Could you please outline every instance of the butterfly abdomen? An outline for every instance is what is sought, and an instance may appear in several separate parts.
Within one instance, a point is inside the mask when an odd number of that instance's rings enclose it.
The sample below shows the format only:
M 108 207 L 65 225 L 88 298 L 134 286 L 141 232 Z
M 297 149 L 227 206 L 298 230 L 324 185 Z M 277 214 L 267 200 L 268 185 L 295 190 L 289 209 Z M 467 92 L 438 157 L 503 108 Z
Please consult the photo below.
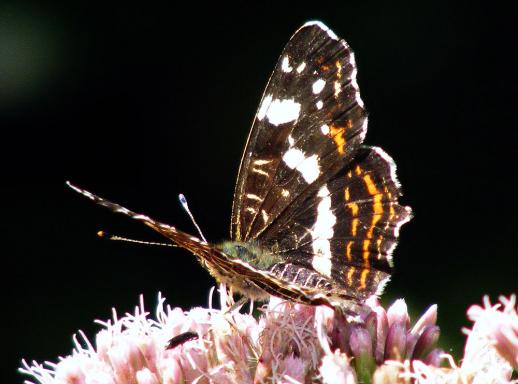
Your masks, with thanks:
M 276 263 L 269 271 L 276 277 L 288 283 L 296 285 L 301 287 L 308 288 L 333 289 L 333 285 L 328 278 L 313 270 L 300 265 L 289 263 Z

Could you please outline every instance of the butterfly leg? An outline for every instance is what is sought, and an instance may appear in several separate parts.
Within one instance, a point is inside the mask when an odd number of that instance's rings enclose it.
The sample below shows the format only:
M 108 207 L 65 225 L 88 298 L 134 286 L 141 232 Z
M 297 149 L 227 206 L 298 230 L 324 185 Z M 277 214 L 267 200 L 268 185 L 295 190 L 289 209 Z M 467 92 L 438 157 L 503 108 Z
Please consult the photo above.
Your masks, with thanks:
M 249 299 L 246 296 L 242 296 L 237 302 L 235 302 L 228 308 L 223 312 L 226 314 L 230 314 L 235 311 L 240 309 Z

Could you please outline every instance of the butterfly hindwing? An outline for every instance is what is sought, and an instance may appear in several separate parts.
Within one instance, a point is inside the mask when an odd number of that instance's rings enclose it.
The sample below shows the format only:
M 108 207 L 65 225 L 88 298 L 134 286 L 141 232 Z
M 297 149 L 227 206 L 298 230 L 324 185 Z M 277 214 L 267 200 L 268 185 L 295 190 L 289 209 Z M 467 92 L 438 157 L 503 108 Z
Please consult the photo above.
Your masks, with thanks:
M 326 177 L 333 176 L 343 165 L 343 159 L 351 156 L 364 138 L 367 120 L 356 82 L 356 66 L 353 52 L 346 43 L 321 23 L 311 22 L 301 27 L 291 38 L 280 57 L 264 93 L 248 139 L 239 172 L 233 207 L 231 235 L 234 240 L 243 241 L 258 238 L 300 195 L 310 195 Z
M 296 208 L 288 215 L 283 215 L 274 225 L 277 235 L 263 244 L 282 256 L 287 261 L 313 270 L 332 281 L 332 290 L 337 290 L 346 295 L 361 300 L 377 292 L 389 276 L 392 268 L 391 254 L 396 244 L 400 226 L 410 219 L 411 209 L 399 204 L 400 187 L 395 174 L 395 165 L 391 158 L 381 149 L 376 147 L 360 147 L 350 162 L 334 176 L 321 185 L 318 191 L 303 202 L 295 204 Z

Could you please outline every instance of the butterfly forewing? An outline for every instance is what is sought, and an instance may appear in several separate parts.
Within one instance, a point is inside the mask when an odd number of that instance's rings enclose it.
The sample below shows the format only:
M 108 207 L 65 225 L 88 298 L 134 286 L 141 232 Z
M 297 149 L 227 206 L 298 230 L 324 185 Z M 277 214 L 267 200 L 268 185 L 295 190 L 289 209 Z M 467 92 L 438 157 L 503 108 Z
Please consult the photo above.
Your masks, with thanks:
M 278 217 L 282 215 L 299 196 L 309 196 L 317 190 L 319 185 L 339 170 L 363 140 L 366 129 L 366 115 L 358 90 L 354 55 L 345 41 L 338 38 L 320 22 L 306 23 L 291 38 L 281 55 L 264 93 L 247 142 L 238 177 L 233 207 L 231 235 L 234 240 L 241 241 L 258 238 Z

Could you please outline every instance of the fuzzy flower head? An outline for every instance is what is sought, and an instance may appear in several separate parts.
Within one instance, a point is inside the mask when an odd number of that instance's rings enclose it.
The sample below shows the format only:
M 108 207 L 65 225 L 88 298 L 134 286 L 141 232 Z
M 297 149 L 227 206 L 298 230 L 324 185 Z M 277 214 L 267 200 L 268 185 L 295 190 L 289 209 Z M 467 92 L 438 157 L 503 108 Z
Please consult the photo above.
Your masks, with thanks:
M 332 316 L 331 326 L 327 325 L 321 326 L 327 330 L 322 332 L 329 336 L 320 339 L 327 358 L 331 361 L 337 361 L 338 356 L 334 351 L 340 351 L 349 357 L 350 364 L 358 382 L 371 382 L 374 372 L 388 360 L 396 361 L 419 360 L 434 366 L 439 366 L 439 359 L 434 357 L 442 353 L 435 345 L 439 336 L 439 329 L 436 325 L 437 315 L 437 306 L 431 306 L 412 327 L 404 300 L 398 300 L 386 310 L 373 298 L 368 303 L 366 310 L 360 314 L 359 319 L 349 319 L 339 312 L 335 311 Z
M 34 363 L 30 366 L 24 361 L 21 371 L 32 375 L 42 384 L 58 383 L 89 384 L 146 384 L 196 382 L 200 383 L 219 382 L 224 383 L 251 382 L 250 362 L 254 360 L 257 338 L 257 322 L 252 316 L 245 314 L 233 313 L 230 321 L 226 320 L 224 311 L 211 309 L 195 308 L 188 312 L 164 305 L 165 300 L 160 296 L 154 319 L 145 311 L 142 299 L 134 314 L 127 314 L 120 319 L 114 310 L 112 319 L 105 322 L 99 322 L 104 328 L 97 334 L 95 348 L 81 332 L 82 343 L 74 337 L 75 348 L 70 356 L 63 358 L 56 364 L 50 363 L 43 365 Z M 199 337 L 173 349 L 166 348 L 170 339 L 187 331 L 195 332 Z
M 273 298 L 262 308 L 257 318 L 233 309 L 231 297 L 223 286 L 220 290 L 221 309 L 207 308 L 194 308 L 188 311 L 168 306 L 160 295 L 154 317 L 146 312 L 142 300 L 133 313 L 120 318 L 114 310 L 111 320 L 98 322 L 103 327 L 96 336 L 93 345 L 81 331 L 78 337 L 74 336 L 74 349 L 70 356 L 60 358 L 57 363 L 22 362 L 21 372 L 30 375 L 41 384 L 161 384 L 188 383 L 345 383 L 431 383 L 440 382 L 509 383 L 510 365 L 507 361 L 516 357 L 513 338 L 509 336 L 509 329 L 515 330 L 516 311 L 514 297 L 505 302 L 503 311 L 487 305 L 470 309 L 470 315 L 476 322 L 468 338 L 465 358 L 461 367 L 457 367 L 451 358 L 434 346 L 440 333 L 436 324 L 437 306 L 431 306 L 413 326 L 404 301 L 398 300 L 386 310 L 375 301 L 370 302 L 363 313 L 352 319 L 339 311 L 322 306 L 314 307 L 286 302 Z M 482 322 L 496 310 L 500 326 L 483 326 Z M 493 366 L 490 376 L 474 372 L 477 363 Z M 484 355 L 475 339 L 484 341 L 494 352 Z M 449 369 L 439 368 L 439 363 L 447 357 L 451 360 Z M 497 376 L 501 381 L 482 381 Z M 176 341 L 170 346 L 172 337 Z
M 496 382 L 503 382 L 511 376 L 513 365 L 518 368 L 518 317 L 516 305 L 516 296 L 512 295 L 509 299 L 500 296 L 500 303 L 492 305 L 488 297 L 484 297 L 482 306 L 474 305 L 469 308 L 467 313 L 470 320 L 474 322 L 472 329 L 464 330 L 468 337 L 465 349 L 464 360 L 461 367 L 467 376 L 480 377 L 475 383 Z M 495 366 L 500 368 L 495 370 Z
M 516 299 L 513 294 L 510 298 L 500 297 L 500 302 L 495 305 L 491 304 L 488 297 L 484 297 L 482 306 L 476 305 L 471 306 L 467 311 L 468 317 L 473 323 L 472 329 L 466 329 L 467 338 L 462 363 L 459 367 L 450 355 L 442 353 L 438 350 L 432 351 L 424 361 L 416 360 L 394 361 L 388 360 L 376 370 L 372 382 L 376 384 L 405 383 L 413 382 L 426 384 L 430 383 L 473 384 L 505 384 L 518 383 L 517 379 L 512 381 L 512 366 L 516 361 L 518 354 L 518 344 L 515 331 L 518 327 Z M 447 366 L 440 369 L 436 363 L 443 360 Z

